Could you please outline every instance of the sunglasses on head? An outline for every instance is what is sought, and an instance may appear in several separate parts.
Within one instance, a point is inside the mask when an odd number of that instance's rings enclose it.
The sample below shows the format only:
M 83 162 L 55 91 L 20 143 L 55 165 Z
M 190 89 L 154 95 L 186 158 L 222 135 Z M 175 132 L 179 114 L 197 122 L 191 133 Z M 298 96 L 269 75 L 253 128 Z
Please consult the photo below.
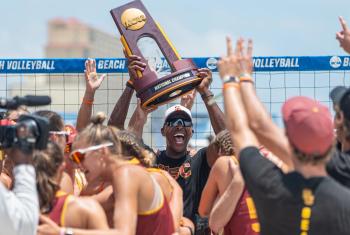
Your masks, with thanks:
M 175 119 L 171 119 L 167 120 L 165 124 L 170 127 L 182 126 L 183 127 L 192 127 L 192 123 L 191 121 L 187 119 L 188 120 L 181 118 L 173 118 Z
M 95 151 L 101 149 L 105 147 L 108 147 L 113 146 L 113 143 L 109 142 L 109 143 L 100 144 L 100 145 L 91 146 L 87 148 L 82 149 L 78 149 L 72 152 L 69 157 L 70 157 L 71 160 L 76 163 L 79 164 L 85 159 L 85 156 L 87 152 Z
M 51 131 L 49 132 L 51 135 L 55 135 L 64 136 L 67 143 L 69 140 L 69 133 L 65 131 Z

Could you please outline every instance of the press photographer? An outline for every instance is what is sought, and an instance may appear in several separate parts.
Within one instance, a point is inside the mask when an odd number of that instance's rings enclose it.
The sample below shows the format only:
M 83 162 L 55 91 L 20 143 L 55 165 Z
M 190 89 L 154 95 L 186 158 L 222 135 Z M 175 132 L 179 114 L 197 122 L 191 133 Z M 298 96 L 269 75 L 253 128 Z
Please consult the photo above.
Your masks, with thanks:
M 48 137 L 48 121 L 41 117 L 33 115 L 23 115 L 18 118 L 16 125 L 5 120 L 1 120 L 0 125 L 0 148 L 3 149 L 8 158 L 11 158 L 14 164 L 13 174 L 14 178 L 14 186 L 12 191 L 9 191 L 4 185 L 0 183 L 0 234 L 9 235 L 15 234 L 18 235 L 27 235 L 36 234 L 36 228 L 38 223 L 39 211 L 39 206 L 36 188 L 36 177 L 34 169 L 31 163 L 34 150 L 42 150 L 46 148 Z M 50 101 L 49 97 L 44 97 L 45 100 L 39 98 L 39 102 L 36 102 L 38 97 L 34 97 L 34 103 L 28 102 L 28 97 L 18 97 L 10 100 L 0 99 L 0 108 L 14 109 L 23 104 L 34 106 L 39 105 L 46 105 Z

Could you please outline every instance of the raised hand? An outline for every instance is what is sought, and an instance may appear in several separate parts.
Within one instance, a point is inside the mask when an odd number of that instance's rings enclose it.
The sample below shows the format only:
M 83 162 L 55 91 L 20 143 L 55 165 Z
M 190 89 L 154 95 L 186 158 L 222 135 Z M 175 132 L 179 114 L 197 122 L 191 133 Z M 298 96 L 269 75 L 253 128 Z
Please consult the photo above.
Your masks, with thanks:
M 199 68 L 196 75 L 201 78 L 203 78 L 201 82 L 196 88 L 197 90 L 201 95 L 209 90 L 209 87 L 212 81 L 212 73 L 210 69 L 205 68 L 201 68 L 200 70 Z
M 146 66 L 146 63 L 141 62 L 141 57 L 136 55 L 127 55 L 127 54 L 124 49 L 124 54 L 127 60 L 128 68 L 130 79 L 132 81 L 136 78 L 138 78 L 138 71 L 142 73 L 144 70 Z
M 94 93 L 100 86 L 102 82 L 106 76 L 106 74 L 104 74 L 99 77 L 98 76 L 96 72 L 96 61 L 93 59 L 89 59 L 85 61 L 85 67 L 84 74 L 85 72 L 86 91 L 89 92 Z
M 192 109 L 195 99 L 196 95 L 196 91 L 195 89 L 193 90 L 187 94 L 183 95 L 181 98 L 180 104 L 185 107 L 189 109 L 190 110 Z
M 220 77 L 223 78 L 231 76 L 234 77 L 239 77 L 243 75 L 251 75 L 253 68 L 252 53 L 253 49 L 253 45 L 252 40 L 249 40 L 247 50 L 245 50 L 244 45 L 244 40 L 242 39 L 237 40 L 236 45 L 235 51 L 233 51 L 232 46 L 231 40 L 228 36 L 226 40 L 227 46 L 227 55 L 221 58 L 222 59 L 218 62 L 218 66 Z
M 158 107 L 154 106 L 147 108 L 143 108 L 141 104 L 141 100 L 139 99 L 137 99 L 137 106 L 131 118 L 130 119 L 128 126 L 128 130 L 134 133 L 138 138 L 142 138 L 143 128 L 147 121 L 147 118 L 148 114 L 155 110 Z
M 222 57 L 221 58 L 218 62 L 218 66 L 219 74 L 221 78 L 230 77 L 230 76 L 235 77 L 239 76 L 238 57 L 238 48 L 236 45 L 236 52 L 233 52 L 231 38 L 227 37 L 226 39 L 227 51 L 227 55 Z
M 350 31 L 348 27 L 346 22 L 343 17 L 340 16 L 339 19 L 340 23 L 342 27 L 342 31 L 336 33 L 336 38 L 339 42 L 341 47 L 348 53 L 350 53 Z
M 146 122 L 148 114 L 152 112 L 157 109 L 157 106 L 146 107 L 142 107 L 141 102 L 141 101 L 138 97 L 137 102 L 137 106 L 135 112 L 137 115 L 138 119 L 143 120 L 145 120 Z
M 240 75 L 244 74 L 248 74 L 251 75 L 253 70 L 253 62 L 252 57 L 253 47 L 253 43 L 251 39 L 248 40 L 248 45 L 247 50 L 245 50 L 244 45 L 244 40 L 242 39 L 240 39 L 237 41 L 236 52 L 238 55 L 239 67 L 239 71 Z

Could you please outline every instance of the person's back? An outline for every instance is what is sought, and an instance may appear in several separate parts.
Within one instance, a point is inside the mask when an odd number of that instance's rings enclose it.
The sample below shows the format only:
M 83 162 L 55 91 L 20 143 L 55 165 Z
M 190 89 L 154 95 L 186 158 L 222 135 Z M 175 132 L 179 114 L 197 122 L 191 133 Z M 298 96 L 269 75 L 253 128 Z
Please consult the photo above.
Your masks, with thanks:
M 139 165 L 123 160 L 125 163 L 119 163 L 114 172 L 114 178 L 118 178 L 122 174 L 130 174 L 134 175 L 132 181 L 134 185 L 133 187 L 138 187 L 138 200 L 136 234 L 140 235 L 157 234 L 171 235 L 174 231 L 174 226 L 172 214 L 167 200 L 160 186 L 157 182 L 145 168 Z M 117 184 L 113 183 L 117 188 Z M 115 199 L 118 200 L 118 195 Z
M 296 170 L 286 174 L 280 169 L 262 156 L 258 148 L 248 144 L 240 151 L 240 167 L 248 189 L 255 203 L 261 228 L 261 234 L 275 235 L 292 234 L 347 234 L 350 230 L 350 191 L 328 176 L 326 169 L 326 165 L 332 154 L 334 138 L 332 119 L 327 107 L 307 97 L 293 97 L 286 101 L 282 108 L 283 119 L 285 124 L 285 130 L 292 154 L 291 158 Z
M 236 208 L 231 218 L 224 228 L 224 234 L 240 234 L 240 232 L 245 231 L 244 235 L 258 235 L 260 230 L 260 226 L 258 220 L 254 203 L 252 199 L 249 194 L 248 189 L 244 188 L 243 192 L 236 206 Z
M 325 234 L 347 234 L 350 230 L 350 192 L 335 181 L 329 177 L 314 177 L 306 179 L 300 173 L 294 172 L 287 174 L 283 174 L 279 169 L 275 168 L 275 173 L 266 175 L 260 173 L 261 181 L 258 185 L 247 184 L 250 192 L 253 196 L 261 226 L 261 234 L 275 235 L 294 234 L 299 234 L 304 230 L 309 235 L 315 234 L 320 235 Z
M 260 230 L 254 203 L 245 185 L 239 170 L 239 165 L 236 159 L 233 155 L 233 146 L 232 141 L 229 141 L 229 148 L 225 147 L 219 142 L 220 152 L 224 154 L 215 163 L 211 171 L 206 185 L 202 193 L 199 209 L 199 212 L 202 217 L 209 217 L 209 224 L 211 229 L 214 234 L 217 234 L 224 229 L 224 235 L 231 235 L 239 234 L 250 235 L 258 235 Z
M 48 215 L 54 222 L 60 226 L 65 227 L 77 228 L 92 229 L 108 229 L 107 219 L 100 205 L 94 200 L 90 198 L 80 198 L 73 195 L 68 194 L 62 191 L 58 191 L 56 194 L 54 205 L 52 209 Z

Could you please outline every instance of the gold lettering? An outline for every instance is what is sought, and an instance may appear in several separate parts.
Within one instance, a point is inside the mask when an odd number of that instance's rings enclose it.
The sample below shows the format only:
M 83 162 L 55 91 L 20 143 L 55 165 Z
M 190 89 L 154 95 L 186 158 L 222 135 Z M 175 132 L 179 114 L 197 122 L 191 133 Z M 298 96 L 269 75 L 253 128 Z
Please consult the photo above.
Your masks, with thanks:
M 128 20 L 125 22 L 124 23 L 124 24 L 126 28 L 127 29 L 131 28 L 130 27 L 135 25 L 141 22 L 145 22 L 146 21 L 146 17 L 143 15 L 136 17 L 132 19 Z
M 121 20 L 123 25 L 126 29 L 134 30 L 138 30 L 142 28 L 145 24 L 147 19 L 146 20 L 146 15 L 139 9 L 135 8 L 131 8 L 124 11 L 121 16 Z
M 311 215 L 311 208 L 309 207 L 304 207 L 302 210 L 302 218 L 305 219 L 310 219 Z
M 305 205 L 310 206 L 312 206 L 314 203 L 314 196 L 311 190 L 309 189 L 304 189 L 302 193 L 303 200 Z

